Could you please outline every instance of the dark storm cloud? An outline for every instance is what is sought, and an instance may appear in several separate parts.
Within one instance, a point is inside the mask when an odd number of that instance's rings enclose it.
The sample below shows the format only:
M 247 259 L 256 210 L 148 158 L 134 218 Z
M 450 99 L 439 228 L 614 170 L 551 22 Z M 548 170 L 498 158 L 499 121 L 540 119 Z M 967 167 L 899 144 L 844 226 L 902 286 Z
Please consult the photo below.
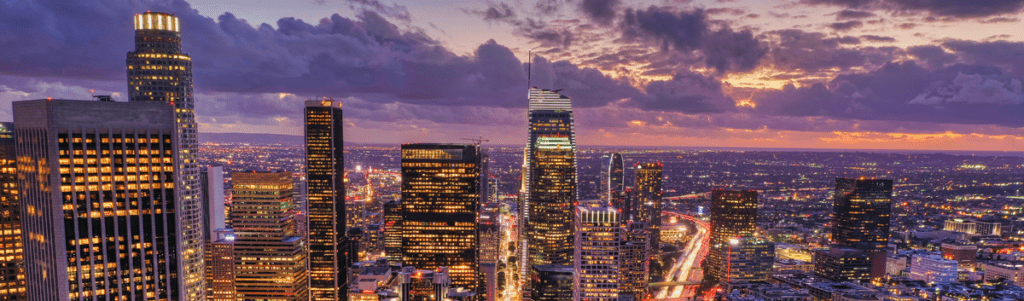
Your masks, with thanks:
M 631 40 L 652 41 L 665 50 L 674 50 L 683 53 L 700 52 L 704 55 L 706 65 L 720 72 L 739 71 L 748 71 L 756 67 L 767 52 L 767 48 L 747 30 L 737 32 L 722 24 L 717 31 L 711 28 L 706 12 L 700 9 L 676 12 L 663 8 L 652 6 L 644 10 L 627 9 L 620 27 L 624 39 Z
M 962 40 L 952 40 L 942 43 L 943 47 L 953 52 L 966 62 L 970 63 L 997 66 L 1004 68 L 1018 77 L 1024 77 L 1024 42 L 994 41 L 986 42 L 982 42 Z
M 837 68 L 844 70 L 873 63 L 879 64 L 887 62 L 891 59 L 891 54 L 885 49 L 867 47 L 856 49 L 842 47 L 842 44 L 853 44 L 851 39 L 843 38 L 828 38 L 824 33 L 816 32 L 807 32 L 795 29 L 766 32 L 764 35 L 773 42 L 768 61 L 778 68 L 785 70 L 794 70 L 812 73 Z
M 1021 93 L 1021 82 L 997 68 L 972 65 L 956 65 L 930 71 L 910 61 L 901 63 L 890 63 L 872 72 L 841 75 L 826 84 L 816 84 L 799 88 L 788 86 L 782 90 L 766 92 L 755 97 L 758 110 L 765 114 L 800 116 L 821 116 L 845 119 L 950 123 L 967 124 L 991 124 L 1015 127 L 1024 126 L 1024 120 L 1018 117 L 1024 113 L 1024 97 Z
M 1024 0 L 965 0 L 961 1 L 951 0 L 805 0 L 801 2 L 810 4 L 833 5 L 851 8 L 866 9 L 876 9 L 897 12 L 925 12 L 935 16 L 959 18 L 980 18 L 999 15 L 1015 14 L 1024 10 Z
M 38 2 L 15 6 L 6 1 L 0 6 L 0 43 L 6 54 L 0 57 L 0 74 L 18 77 L 51 77 L 56 81 L 88 79 L 121 84 L 124 80 L 124 53 L 132 49 L 132 14 L 148 10 L 170 12 L 181 18 L 184 48 L 193 58 L 196 92 L 211 98 L 199 101 L 202 114 L 213 116 L 239 115 L 245 118 L 264 116 L 292 116 L 282 112 L 297 105 L 304 95 L 316 96 L 357 97 L 369 103 L 520 108 L 527 104 L 522 98 L 527 82 L 524 64 L 506 47 L 492 41 L 482 44 L 469 56 L 455 54 L 421 31 L 403 30 L 378 13 L 366 10 L 353 19 L 334 15 L 313 24 L 292 17 L 278 20 L 276 29 L 266 24 L 255 26 L 228 13 L 213 19 L 201 16 L 183 1 L 168 1 L 137 7 L 117 1 L 107 5 L 90 2 L 68 4 L 76 13 L 54 8 L 65 4 Z M 644 99 L 627 103 L 649 106 L 660 101 L 677 104 L 679 112 L 729 109 L 719 103 L 724 97 L 720 90 L 694 91 L 715 104 L 702 104 L 703 99 L 683 100 L 678 95 L 659 90 L 651 95 L 632 86 L 627 80 L 608 77 L 596 69 L 579 67 L 569 62 L 537 59 L 534 64 L 533 84 L 542 88 L 563 89 L 562 93 L 574 98 L 574 107 L 599 107 L 621 100 Z M 109 31 L 95 26 L 96 17 L 113 20 Z M 745 65 L 747 61 L 723 59 L 722 65 Z M 696 88 L 715 89 L 714 85 L 691 85 Z M 266 97 L 277 93 L 290 93 L 287 97 Z M 564 44 L 567 38 L 552 38 Z
M 616 10 L 621 0 L 581 0 L 581 8 L 585 15 L 600 24 L 607 25 L 612 23 L 616 15 Z

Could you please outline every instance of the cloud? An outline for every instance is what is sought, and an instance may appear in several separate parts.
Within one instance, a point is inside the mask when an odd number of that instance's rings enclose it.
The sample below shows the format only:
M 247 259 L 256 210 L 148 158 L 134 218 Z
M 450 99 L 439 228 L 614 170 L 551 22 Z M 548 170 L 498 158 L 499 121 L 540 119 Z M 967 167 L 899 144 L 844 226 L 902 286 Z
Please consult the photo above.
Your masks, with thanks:
M 855 20 L 854 21 L 838 22 L 832 23 L 827 26 L 833 30 L 840 31 L 848 31 L 853 29 L 863 27 L 863 22 Z
M 841 44 L 853 44 L 852 40 L 844 38 L 828 38 L 824 33 L 816 32 L 808 32 L 792 29 L 767 32 L 763 35 L 772 41 L 771 52 L 769 56 L 769 62 L 777 68 L 784 70 L 793 70 L 811 73 L 837 68 L 844 70 L 865 65 L 871 62 L 872 56 L 881 56 L 882 63 L 888 62 L 889 58 L 886 52 L 882 49 L 869 48 L 855 49 L 842 47 Z
M 464 10 L 465 12 L 482 17 L 485 21 L 492 22 L 498 21 L 507 22 L 515 20 L 517 14 L 513 8 L 504 2 L 498 3 L 490 3 L 487 9 L 483 10 Z
M 895 42 L 896 40 L 895 38 L 886 36 L 870 35 L 862 35 L 859 37 L 872 42 Z
M 803 0 L 802 3 L 824 5 L 832 5 L 850 8 L 881 10 L 885 10 L 893 12 L 926 12 L 934 16 L 960 18 L 980 18 L 992 16 L 1017 14 L 1024 10 L 1024 0 L 978 0 L 964 1 L 942 0 Z
M 920 46 L 915 46 L 908 48 L 908 53 L 914 56 L 927 66 L 935 69 L 944 67 L 949 64 L 953 63 L 957 61 L 957 56 L 946 52 L 942 47 L 931 45 L 922 45 Z
M 1024 95 L 1021 88 L 1021 81 L 1017 79 L 1001 80 L 997 78 L 987 78 L 979 74 L 969 75 L 960 73 L 953 80 L 936 83 L 925 91 L 910 101 L 911 104 L 937 105 L 947 103 L 987 104 L 1010 105 L 1018 105 L 1024 102 Z
M 867 11 L 849 10 L 843 10 L 837 13 L 837 20 L 857 19 L 861 19 L 868 18 L 876 16 L 876 14 Z
M 580 3 L 582 11 L 590 18 L 594 21 L 600 24 L 605 25 L 611 24 L 616 15 L 616 10 L 620 3 L 620 0 L 582 0 Z
M 643 10 L 627 9 L 620 27 L 621 33 L 626 40 L 636 40 L 653 42 L 664 50 L 674 50 L 685 54 L 698 51 L 704 55 L 706 66 L 721 72 L 741 72 L 753 70 L 768 51 L 749 30 L 737 32 L 724 25 L 717 30 L 713 30 L 705 11 L 701 9 L 675 12 L 667 9 L 652 6 Z

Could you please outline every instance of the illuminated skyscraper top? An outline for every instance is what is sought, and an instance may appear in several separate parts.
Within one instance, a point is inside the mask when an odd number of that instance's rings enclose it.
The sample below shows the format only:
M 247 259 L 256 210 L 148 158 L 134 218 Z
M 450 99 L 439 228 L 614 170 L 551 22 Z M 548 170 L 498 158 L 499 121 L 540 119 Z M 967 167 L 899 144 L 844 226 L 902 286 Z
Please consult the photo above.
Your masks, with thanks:
M 180 149 L 175 170 L 178 182 L 175 191 L 180 210 L 176 221 L 181 232 L 181 243 L 177 252 L 185 265 L 178 278 L 183 289 L 176 299 L 189 301 L 205 299 L 204 260 L 204 236 L 202 224 L 203 215 L 200 194 L 200 168 L 197 163 L 198 143 L 194 107 L 191 57 L 182 52 L 180 20 L 170 13 L 147 12 L 135 15 L 134 20 L 136 50 L 128 53 L 126 61 L 129 101 L 153 101 L 173 104 L 176 110 L 177 136 L 174 141 Z
M 524 217 L 526 229 L 525 249 L 529 265 L 564 265 L 573 263 L 574 247 L 573 223 L 574 209 L 577 203 L 577 168 L 575 146 L 575 138 L 571 102 L 569 98 L 554 91 L 536 88 L 529 88 L 529 139 L 526 154 L 526 167 L 523 172 L 526 186 L 524 198 L 526 202 L 520 212 Z M 531 270 L 524 267 L 525 272 Z
M 623 158 L 621 154 L 614 152 L 610 153 L 606 153 L 602 158 L 601 163 L 601 179 L 599 191 L 601 200 L 608 204 L 617 193 L 623 191 L 624 187 L 624 171 Z

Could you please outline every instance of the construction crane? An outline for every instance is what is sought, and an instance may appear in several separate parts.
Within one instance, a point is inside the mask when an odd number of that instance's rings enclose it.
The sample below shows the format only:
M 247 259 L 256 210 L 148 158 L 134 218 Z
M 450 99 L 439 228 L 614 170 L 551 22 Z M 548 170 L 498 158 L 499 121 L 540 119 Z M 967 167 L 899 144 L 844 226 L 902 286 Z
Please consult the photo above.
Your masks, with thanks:
M 460 140 L 472 141 L 474 144 L 475 145 L 481 145 L 482 142 L 489 142 L 489 140 L 485 139 L 481 136 L 474 138 L 460 138 Z

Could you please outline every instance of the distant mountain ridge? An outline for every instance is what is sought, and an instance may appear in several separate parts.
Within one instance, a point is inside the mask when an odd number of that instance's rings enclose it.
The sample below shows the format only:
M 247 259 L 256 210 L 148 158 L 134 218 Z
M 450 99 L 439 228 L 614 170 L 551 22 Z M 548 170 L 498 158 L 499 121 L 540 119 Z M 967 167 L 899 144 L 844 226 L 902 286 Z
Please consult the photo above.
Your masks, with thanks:
M 270 134 L 236 133 L 199 133 L 199 143 L 222 143 L 239 144 L 244 143 L 265 145 L 266 144 L 304 145 L 304 137 L 296 135 Z

